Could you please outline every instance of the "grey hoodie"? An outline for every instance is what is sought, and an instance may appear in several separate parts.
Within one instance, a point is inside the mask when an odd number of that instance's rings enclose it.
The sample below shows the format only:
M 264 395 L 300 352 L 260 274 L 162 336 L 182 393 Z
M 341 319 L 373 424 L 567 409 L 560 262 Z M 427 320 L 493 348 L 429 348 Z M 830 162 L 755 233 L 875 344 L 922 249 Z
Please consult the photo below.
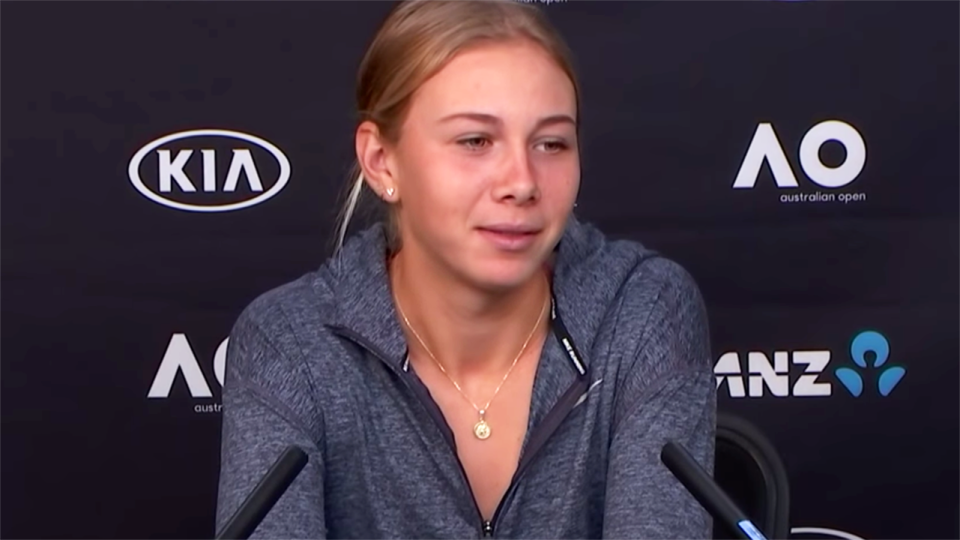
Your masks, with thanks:
M 693 280 L 681 267 L 634 242 L 608 240 L 599 230 L 572 217 L 558 246 L 554 269 L 552 333 L 544 344 L 535 379 L 527 434 L 516 474 L 491 523 L 483 521 L 456 453 L 454 438 L 439 409 L 406 360 L 406 342 L 394 308 L 386 270 L 384 228 L 378 224 L 357 235 L 318 270 L 260 296 L 243 311 L 230 334 L 223 392 L 222 450 L 217 513 L 218 532 L 287 445 L 299 445 L 309 456 L 308 464 L 254 533 L 254 538 L 647 538 L 711 538 L 713 522 L 658 459 L 667 440 L 680 441 L 709 472 L 713 471 L 716 395 L 705 306 Z

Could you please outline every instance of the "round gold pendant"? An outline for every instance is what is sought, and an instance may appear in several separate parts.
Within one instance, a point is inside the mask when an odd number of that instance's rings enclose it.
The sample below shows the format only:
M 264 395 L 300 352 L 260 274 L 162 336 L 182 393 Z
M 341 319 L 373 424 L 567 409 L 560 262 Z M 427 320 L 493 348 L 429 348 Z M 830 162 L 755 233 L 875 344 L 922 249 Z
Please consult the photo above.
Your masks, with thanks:
M 482 419 L 474 425 L 474 430 L 475 436 L 479 439 L 484 440 L 488 438 L 491 434 L 491 430 L 489 426 L 485 421 Z

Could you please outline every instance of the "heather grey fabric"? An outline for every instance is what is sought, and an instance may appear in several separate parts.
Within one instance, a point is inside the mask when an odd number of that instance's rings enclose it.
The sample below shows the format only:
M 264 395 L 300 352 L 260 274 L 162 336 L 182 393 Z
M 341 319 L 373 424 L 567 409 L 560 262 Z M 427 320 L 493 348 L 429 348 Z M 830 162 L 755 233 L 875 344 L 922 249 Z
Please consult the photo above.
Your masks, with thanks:
M 705 307 L 694 281 L 681 267 L 634 242 L 610 240 L 592 226 L 572 218 L 557 249 L 554 277 L 556 307 L 588 370 L 582 376 L 558 340 L 547 336 L 535 380 L 529 424 L 519 474 L 491 525 L 482 521 L 455 452 L 455 443 L 436 405 L 405 359 L 406 344 L 392 302 L 386 270 L 384 229 L 377 224 L 350 239 L 339 256 L 315 271 L 260 296 L 240 316 L 230 336 L 223 393 L 222 451 L 217 512 L 217 532 L 287 445 L 297 444 L 308 453 L 310 462 L 254 533 L 255 538 L 518 538 L 711 538 L 712 520 L 658 459 L 665 441 L 680 441 L 710 473 L 713 469 L 716 396 Z

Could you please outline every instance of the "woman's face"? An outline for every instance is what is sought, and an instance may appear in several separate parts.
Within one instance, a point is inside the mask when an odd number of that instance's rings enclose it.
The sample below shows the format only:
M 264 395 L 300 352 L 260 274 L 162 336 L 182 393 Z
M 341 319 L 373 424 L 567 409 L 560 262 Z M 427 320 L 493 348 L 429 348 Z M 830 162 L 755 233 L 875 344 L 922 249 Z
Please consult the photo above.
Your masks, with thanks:
M 489 289 L 505 289 L 530 279 L 550 254 L 562 234 L 579 189 L 580 167 L 575 120 L 577 116 L 575 90 L 568 77 L 541 48 L 528 42 L 486 44 L 460 53 L 441 71 L 422 85 L 413 98 L 397 145 L 387 158 L 398 191 L 398 220 L 405 256 L 428 257 L 472 284 Z

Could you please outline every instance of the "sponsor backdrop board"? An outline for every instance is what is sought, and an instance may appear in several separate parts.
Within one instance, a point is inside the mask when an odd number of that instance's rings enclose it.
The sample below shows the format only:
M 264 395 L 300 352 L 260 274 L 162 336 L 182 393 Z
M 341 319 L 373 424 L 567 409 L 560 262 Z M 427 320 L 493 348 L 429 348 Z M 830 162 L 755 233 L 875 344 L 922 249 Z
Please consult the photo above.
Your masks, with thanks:
M 709 305 L 721 409 L 742 414 L 763 428 L 782 453 L 792 481 L 794 538 L 810 538 L 813 527 L 851 538 L 957 538 L 960 513 L 958 494 L 958 4 L 945 2 L 818 2 L 678 3 L 569 1 L 542 6 L 570 40 L 583 81 L 583 187 L 577 212 L 614 236 L 637 239 L 681 262 L 698 280 Z M 352 84 L 363 49 L 390 4 L 375 2 L 175 2 L 45 3 L 7 2 L 2 23 L 2 317 L 3 536 L 29 538 L 200 538 L 213 536 L 225 339 L 239 311 L 259 294 L 317 267 L 331 251 L 334 215 L 352 157 Z

